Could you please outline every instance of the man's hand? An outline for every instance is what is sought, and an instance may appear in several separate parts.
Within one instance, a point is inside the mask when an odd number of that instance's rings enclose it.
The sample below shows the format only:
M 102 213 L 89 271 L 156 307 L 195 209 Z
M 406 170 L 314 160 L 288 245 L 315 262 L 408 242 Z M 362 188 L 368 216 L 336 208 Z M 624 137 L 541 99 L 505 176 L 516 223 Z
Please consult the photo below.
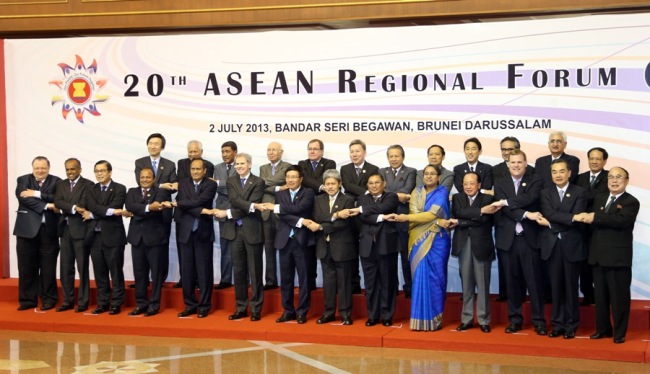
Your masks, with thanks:
M 35 190 L 30 189 L 26 189 L 20 193 L 20 196 L 24 198 L 30 197 L 34 197 Z

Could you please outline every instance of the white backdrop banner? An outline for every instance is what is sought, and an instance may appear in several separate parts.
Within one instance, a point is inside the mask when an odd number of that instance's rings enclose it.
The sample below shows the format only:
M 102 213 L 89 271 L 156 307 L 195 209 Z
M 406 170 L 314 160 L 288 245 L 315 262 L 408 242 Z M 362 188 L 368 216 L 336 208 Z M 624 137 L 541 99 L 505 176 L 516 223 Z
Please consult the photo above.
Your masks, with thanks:
M 649 217 L 647 208 L 650 153 L 650 16 L 638 15 L 576 17 L 567 19 L 422 27 L 320 31 L 295 31 L 159 36 L 96 37 L 5 41 L 10 225 L 12 231 L 17 203 L 14 193 L 16 176 L 31 172 L 30 161 L 37 155 L 46 155 L 52 162 L 51 173 L 65 178 L 63 163 L 69 156 L 81 159 L 84 176 L 93 179 L 92 168 L 96 160 L 107 159 L 113 164 L 113 180 L 134 188 L 134 160 L 147 155 L 145 140 L 150 133 L 161 132 L 168 140 L 162 156 L 175 161 L 186 156 L 186 143 L 193 138 L 203 141 L 205 159 L 221 163 L 220 144 L 231 139 L 239 144 L 239 150 L 253 155 L 254 169 L 267 162 L 265 150 L 271 140 L 283 143 L 285 160 L 294 163 L 306 157 L 308 140 L 320 137 L 325 143 L 325 156 L 334 159 L 339 166 L 348 162 L 348 142 L 359 137 L 368 143 L 368 161 L 386 167 L 385 149 L 392 144 L 401 144 L 406 150 L 406 164 L 421 169 L 426 163 L 426 147 L 441 143 L 448 151 L 444 165 L 449 169 L 463 161 L 463 140 L 476 135 L 484 144 L 482 160 L 493 165 L 501 161 L 498 141 L 505 136 L 518 137 L 532 164 L 537 157 L 548 154 L 547 137 L 550 131 L 565 131 L 568 136 L 567 152 L 581 158 L 581 171 L 588 171 L 586 151 L 595 146 L 604 147 L 611 154 L 607 167 L 619 165 L 631 171 L 629 190 L 642 204 L 635 230 L 633 297 L 650 299 Z M 460 290 L 457 271 L 450 271 L 450 290 Z M 171 251 L 171 280 L 178 276 L 175 249 Z M 11 275 L 17 276 L 14 244 L 11 240 Z M 126 276 L 132 278 L 128 245 Z M 456 259 L 450 260 L 450 267 L 457 268 Z M 217 264 L 214 278 L 220 278 Z

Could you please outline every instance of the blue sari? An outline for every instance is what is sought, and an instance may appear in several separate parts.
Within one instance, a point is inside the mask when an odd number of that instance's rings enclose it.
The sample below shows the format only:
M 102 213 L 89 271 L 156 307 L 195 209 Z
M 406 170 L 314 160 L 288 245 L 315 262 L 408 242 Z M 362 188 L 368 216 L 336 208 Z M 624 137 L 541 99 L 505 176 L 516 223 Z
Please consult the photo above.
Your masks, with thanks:
M 447 264 L 450 254 L 451 243 L 449 231 L 434 224 L 436 218 L 449 219 L 449 193 L 445 186 L 439 186 L 428 194 L 423 186 L 415 189 L 411 195 L 410 206 L 410 214 L 418 214 L 410 224 L 409 237 L 409 260 L 411 265 L 412 279 L 412 292 L 410 330 L 433 331 L 441 329 L 447 283 Z

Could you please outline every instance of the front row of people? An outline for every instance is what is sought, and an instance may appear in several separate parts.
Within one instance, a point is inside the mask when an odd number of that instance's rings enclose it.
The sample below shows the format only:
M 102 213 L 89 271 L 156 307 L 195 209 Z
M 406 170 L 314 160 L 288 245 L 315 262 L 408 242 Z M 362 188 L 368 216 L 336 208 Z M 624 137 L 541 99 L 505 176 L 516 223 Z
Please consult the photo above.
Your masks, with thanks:
M 409 213 L 396 213 L 399 201 L 396 193 L 385 191 L 386 181 L 381 173 L 372 173 L 367 180 L 367 193 L 355 200 L 341 192 L 341 174 L 334 168 L 323 173 L 323 194 L 316 196 L 310 188 L 302 188 L 303 170 L 297 166 L 287 167 L 285 174 L 288 188 L 278 193 L 274 202 L 263 202 L 264 181 L 251 173 L 251 156 L 240 152 L 235 159 L 236 174 L 226 181 L 231 208 L 213 209 L 217 184 L 207 178 L 203 159 L 191 160 L 190 177 L 179 183 L 177 199 L 173 202 L 155 186 L 153 169 L 142 168 L 138 187 L 128 190 L 111 179 L 112 165 L 103 159 L 95 164 L 96 185 L 80 176 L 82 167 L 76 158 L 65 161 L 67 181 L 49 175 L 49 160 L 38 156 L 32 163 L 34 173 L 19 177 L 16 192 L 19 202 L 16 226 L 19 278 L 19 310 L 35 308 L 40 294 L 43 310 L 53 309 L 57 303 L 55 266 L 61 237 L 61 280 L 64 299 L 57 311 L 73 309 L 75 262 L 81 279 L 76 312 L 88 310 L 88 257 L 92 259 L 98 291 L 97 307 L 92 313 L 119 314 L 124 300 L 123 254 L 126 242 L 131 243 L 136 289 L 136 308 L 128 314 L 151 316 L 159 313 L 161 288 L 167 273 L 168 239 L 163 211 L 176 208 L 185 308 L 178 316 L 207 317 L 211 307 L 212 285 L 213 217 L 226 220 L 220 235 L 232 246 L 236 308 L 231 320 L 247 317 L 250 308 L 252 322 L 260 320 L 264 295 L 262 278 L 263 212 L 275 213 L 279 218 L 274 245 L 279 250 L 283 314 L 276 322 L 296 321 L 305 324 L 310 306 L 309 247 L 316 245 L 316 255 L 322 263 L 325 309 L 317 324 L 333 322 L 337 306 L 343 325 L 352 325 L 352 274 L 359 255 L 364 273 L 368 316 L 366 325 L 392 325 L 397 292 L 398 222 L 409 222 L 409 260 L 412 276 L 411 329 L 432 331 L 441 329 L 447 278 L 447 264 L 450 253 L 458 257 L 463 288 L 463 311 L 458 331 L 473 328 L 475 293 L 477 289 L 477 318 L 481 331 L 490 332 L 489 283 L 495 247 L 502 252 L 508 287 L 508 334 L 523 329 L 522 303 L 527 292 L 530 296 L 533 325 L 537 334 L 572 339 L 579 324 L 578 283 L 581 261 L 588 257 L 594 275 L 597 331 L 591 338 L 614 337 L 614 343 L 624 343 L 629 315 L 633 229 L 640 202 L 625 191 L 630 176 L 624 168 L 611 168 L 608 177 L 609 194 L 596 197 L 592 213 L 587 210 L 588 191 L 569 182 L 572 173 L 566 160 L 553 160 L 550 171 L 554 185 L 543 190 L 541 177 L 526 172 L 526 154 L 519 150 L 512 151 L 507 164 L 511 177 L 496 180 L 493 196 L 481 192 L 481 175 L 470 171 L 463 176 L 462 191 L 453 196 L 450 208 L 448 188 L 439 184 L 442 169 L 430 164 L 423 171 L 423 185 L 411 192 Z M 541 285 L 542 259 L 550 268 L 553 302 L 551 321 L 553 329 L 547 333 Z M 299 286 L 298 308 L 294 308 L 294 275 L 297 271 Z M 132 217 L 127 236 L 121 217 Z M 590 225 L 590 248 L 586 247 L 584 230 Z M 610 305 L 615 325 L 610 324 Z M 152 289 L 147 297 L 150 274 Z M 195 284 L 201 293 L 196 299 Z M 491 237 L 494 224 L 496 241 Z M 249 283 L 253 293 L 248 299 Z

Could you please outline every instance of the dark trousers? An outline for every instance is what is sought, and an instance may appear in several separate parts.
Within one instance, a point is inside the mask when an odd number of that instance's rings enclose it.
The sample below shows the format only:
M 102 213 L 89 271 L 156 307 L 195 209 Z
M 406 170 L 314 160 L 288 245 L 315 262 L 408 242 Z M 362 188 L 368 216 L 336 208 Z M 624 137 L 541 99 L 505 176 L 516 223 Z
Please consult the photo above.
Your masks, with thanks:
M 58 293 L 56 281 L 56 267 L 59 250 L 58 237 L 49 237 L 45 227 L 42 223 L 37 234 L 34 238 L 29 238 L 17 237 L 17 243 L 16 247 L 19 276 L 19 304 L 22 306 L 37 306 L 39 294 L 40 296 L 42 305 L 55 305 L 58 301 Z
M 324 312 L 323 314 L 327 316 L 335 314 L 337 302 L 337 293 L 338 295 L 338 309 L 341 317 L 350 317 L 352 309 L 352 279 L 354 270 L 354 266 L 358 263 L 358 259 L 349 261 L 336 261 L 332 259 L 328 243 L 327 253 L 325 257 L 321 259 L 321 266 L 323 274 L 323 289 L 325 301 Z
M 306 247 L 302 246 L 294 239 L 290 239 L 285 247 L 279 250 L 281 278 L 281 290 L 282 302 L 284 313 L 291 314 L 305 315 L 309 312 L 311 300 L 311 294 L 309 286 L 308 257 Z M 296 272 L 298 276 L 299 292 L 298 308 L 294 308 L 294 279 Z
M 164 282 L 167 274 L 163 272 L 165 268 L 165 263 L 168 263 L 168 245 L 152 246 L 147 246 L 141 243 L 132 247 L 132 259 L 135 282 L 135 290 L 136 306 L 143 308 L 150 308 L 156 310 L 160 310 L 160 303 L 162 288 Z M 150 297 L 147 297 L 147 291 L 151 277 L 152 288 Z
M 317 270 L 317 266 L 316 247 L 315 245 L 306 247 L 307 262 L 308 264 L 308 279 L 310 290 L 316 290 Z
M 263 277 L 263 244 L 250 244 L 246 242 L 243 227 L 237 227 L 235 239 L 231 241 L 231 248 L 234 276 L 234 283 L 236 302 L 236 312 L 246 312 L 249 304 L 248 297 L 248 281 L 250 275 L 251 292 L 250 308 L 252 313 L 260 313 L 263 305 L 264 298 L 262 277 Z
M 192 232 L 187 243 L 181 243 L 181 251 L 182 263 L 181 274 L 183 278 L 183 282 L 182 286 L 184 302 L 187 308 L 195 308 L 209 311 L 211 308 L 211 301 L 214 277 L 213 272 L 213 242 L 200 240 L 199 236 L 196 232 Z M 199 299 L 197 300 L 195 289 L 196 284 L 199 288 Z
M 500 249 L 497 249 L 497 260 L 498 282 L 498 287 L 499 297 L 503 298 L 507 298 L 507 283 L 506 270 L 505 270 L 503 257 L 504 255 L 504 251 Z
M 87 308 L 89 303 L 89 277 L 90 255 L 90 248 L 85 245 L 83 239 L 74 239 L 70 236 L 69 229 L 66 224 L 61 240 L 60 271 L 60 277 L 63 294 L 63 305 L 74 305 L 75 272 L 75 264 L 79 275 L 78 306 L 83 308 Z
M 401 264 L 401 268 L 402 274 L 404 281 L 403 289 L 406 294 L 410 294 L 412 287 L 412 278 L 409 259 L 408 250 L 408 223 L 405 230 L 403 230 L 398 226 L 398 247 Z
M 264 241 L 265 267 L 265 285 L 276 286 L 278 285 L 277 270 L 277 251 L 274 246 L 276 231 L 276 219 L 274 214 L 270 214 L 269 219 L 263 222 Z
M 544 307 L 544 303 L 542 290 L 541 269 L 541 260 L 539 251 L 531 247 L 526 240 L 524 236 L 516 236 L 511 246 L 508 251 L 502 251 L 503 256 L 504 266 L 506 272 L 508 292 L 508 312 L 510 323 L 523 324 L 522 306 L 527 288 L 530 296 L 532 321 L 535 326 L 545 326 Z
M 395 309 L 396 297 L 398 289 L 398 276 L 397 272 L 398 254 L 397 252 L 384 255 L 380 255 L 376 249 L 373 247 L 368 257 L 361 257 L 361 263 L 363 270 L 368 318 L 373 319 L 392 320 Z
M 97 306 L 104 306 L 121 307 L 124 301 L 125 295 L 123 266 L 124 262 L 124 254 L 125 246 L 108 247 L 102 244 L 102 232 L 95 232 L 94 240 L 90 251 L 91 257 L 97 289 Z M 111 294 L 111 280 L 112 282 L 112 297 Z
M 555 329 L 567 332 L 575 332 L 578 328 L 580 316 L 579 313 L 578 288 L 578 281 L 580 270 L 580 262 L 569 262 L 565 260 L 562 253 L 560 239 L 558 239 L 547 262 L 548 266 L 548 272 L 550 276 L 553 305 L 552 303 L 551 322 Z
M 632 267 L 610 267 L 595 265 L 593 269 L 594 286 L 596 317 L 596 326 L 597 332 L 604 333 L 612 333 L 612 325 L 610 321 L 610 305 L 611 307 L 611 318 L 613 321 L 613 337 L 619 339 L 625 337 L 628 325 L 630 312 L 631 293 L 630 290 L 632 274 Z
M 232 274 L 233 271 L 232 266 L 232 258 L 231 254 L 230 241 L 227 240 L 220 237 L 220 283 L 233 283 Z M 221 233 L 223 229 L 224 222 L 219 221 L 219 232 Z

